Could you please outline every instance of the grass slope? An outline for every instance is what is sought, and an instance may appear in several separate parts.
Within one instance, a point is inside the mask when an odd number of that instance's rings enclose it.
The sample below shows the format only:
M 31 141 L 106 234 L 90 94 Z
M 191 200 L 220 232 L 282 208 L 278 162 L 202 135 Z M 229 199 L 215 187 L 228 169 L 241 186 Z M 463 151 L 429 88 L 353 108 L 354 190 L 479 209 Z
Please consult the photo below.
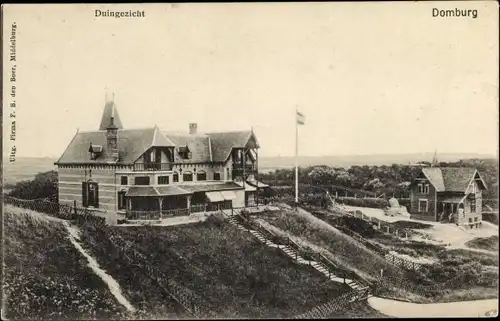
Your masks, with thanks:
M 498 251 L 499 249 L 499 237 L 495 235 L 488 237 L 479 237 L 472 240 L 466 243 L 466 246 L 473 248 L 486 250 L 493 251 Z
M 117 319 L 123 316 L 124 308 L 118 304 L 105 284 L 87 266 L 87 262 L 74 247 L 67 237 L 67 231 L 60 222 L 49 221 L 36 212 L 30 212 L 7 205 L 4 209 L 4 278 L 3 282 L 4 298 L 4 308 L 3 317 L 11 320 L 42 319 L 85 319 L 89 318 L 110 319 Z
M 309 266 L 297 265 L 278 250 L 265 246 L 253 238 L 249 233 L 240 231 L 219 219 L 211 217 L 206 222 L 176 227 L 119 227 L 107 228 L 99 234 L 88 225 L 83 228 L 83 237 L 102 265 L 109 268 L 111 274 L 118 279 L 123 289 L 129 296 L 134 304 L 158 317 L 172 310 L 159 308 L 159 302 L 154 299 L 161 291 L 142 274 L 140 267 L 129 265 L 120 258 L 110 254 L 104 245 L 108 236 L 115 233 L 134 243 L 140 252 L 148 256 L 151 264 L 187 288 L 200 295 L 201 300 L 211 307 L 213 317 L 256 318 L 290 317 L 302 313 L 339 295 L 348 290 L 346 285 L 330 282 L 321 274 Z M 169 300 L 163 294 L 163 304 Z
M 285 232 L 321 249 L 328 250 L 324 255 L 372 280 L 379 278 L 381 268 L 384 270 L 384 277 L 388 277 L 394 280 L 404 280 L 406 289 L 419 284 L 424 285 L 438 284 L 462 275 L 466 279 L 471 281 L 471 286 L 463 288 L 460 282 L 452 283 L 446 288 L 426 293 L 425 297 L 403 290 L 395 283 L 395 287 L 387 291 L 388 296 L 396 298 L 420 302 L 426 302 L 437 299 L 447 301 L 463 298 L 478 299 L 497 297 L 498 285 L 498 256 L 464 250 L 448 250 L 444 247 L 413 241 L 404 241 L 398 238 L 386 235 L 373 229 L 370 224 L 358 219 L 347 218 L 349 227 L 368 239 L 376 240 L 380 246 L 406 254 L 416 256 L 427 256 L 433 258 L 437 263 L 424 266 L 418 274 L 399 269 L 392 265 L 379 255 L 368 249 L 358 242 L 340 232 L 331 226 L 311 215 L 293 211 L 270 212 L 259 217 Z

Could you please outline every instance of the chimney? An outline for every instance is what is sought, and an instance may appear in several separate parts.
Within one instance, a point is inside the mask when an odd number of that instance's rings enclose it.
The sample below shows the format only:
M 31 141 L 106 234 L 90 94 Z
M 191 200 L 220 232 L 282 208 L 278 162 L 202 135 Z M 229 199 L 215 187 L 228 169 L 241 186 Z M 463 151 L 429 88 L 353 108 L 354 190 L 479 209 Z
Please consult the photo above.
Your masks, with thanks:
M 197 123 L 190 123 L 189 126 L 189 134 L 197 134 Z

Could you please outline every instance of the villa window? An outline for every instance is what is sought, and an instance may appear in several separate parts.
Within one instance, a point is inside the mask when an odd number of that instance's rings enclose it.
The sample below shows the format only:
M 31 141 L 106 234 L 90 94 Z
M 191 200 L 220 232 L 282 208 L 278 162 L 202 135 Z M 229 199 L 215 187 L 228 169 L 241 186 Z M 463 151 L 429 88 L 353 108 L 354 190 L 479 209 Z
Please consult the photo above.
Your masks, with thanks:
M 126 176 L 121 176 L 121 185 L 128 185 L 128 177 Z
M 93 207 L 98 208 L 99 206 L 98 185 L 96 182 L 82 182 L 82 201 L 83 207 Z
M 190 172 L 185 172 L 183 175 L 183 181 L 193 181 L 193 174 Z
M 471 213 L 475 213 L 476 211 L 476 201 L 475 199 L 471 199 L 470 205 L 471 209 Z
M 205 181 L 207 179 L 206 174 L 205 172 L 201 171 L 202 172 L 198 172 L 197 175 L 197 181 Z
M 429 194 L 429 184 L 425 184 L 424 187 L 424 194 Z
M 118 208 L 119 210 L 123 210 L 126 209 L 126 200 L 125 196 L 126 192 L 125 191 L 122 191 L 118 192 Z
M 169 183 L 169 177 L 167 176 L 159 176 L 158 179 L 158 185 L 168 185 Z
M 174 173 L 173 176 L 173 182 L 178 182 L 179 180 L 179 174 L 178 173 Z
M 423 194 L 423 184 L 418 184 L 418 192 L 419 194 Z
M 476 192 L 476 182 L 473 181 L 471 187 L 471 193 L 475 194 Z
M 428 200 L 419 200 L 418 205 L 418 212 L 425 213 L 429 212 L 428 211 Z
M 221 179 L 220 173 L 218 172 L 214 172 L 213 175 L 213 180 L 216 181 L 220 181 Z
M 149 176 L 137 176 L 139 177 L 135 177 L 135 185 L 150 185 L 150 180 Z

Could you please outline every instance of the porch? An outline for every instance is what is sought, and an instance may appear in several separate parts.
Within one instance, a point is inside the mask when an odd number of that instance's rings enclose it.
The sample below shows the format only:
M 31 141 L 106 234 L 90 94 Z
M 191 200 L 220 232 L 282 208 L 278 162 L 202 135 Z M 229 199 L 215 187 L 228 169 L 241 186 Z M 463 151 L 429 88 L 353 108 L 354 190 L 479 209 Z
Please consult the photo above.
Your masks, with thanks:
M 179 216 L 188 216 L 195 213 L 215 212 L 225 209 L 231 209 L 233 206 L 232 201 L 237 198 L 233 191 L 202 191 L 190 188 L 190 190 L 174 186 L 157 187 L 145 186 L 132 186 L 123 197 L 126 203 L 125 218 L 129 220 L 159 220 Z

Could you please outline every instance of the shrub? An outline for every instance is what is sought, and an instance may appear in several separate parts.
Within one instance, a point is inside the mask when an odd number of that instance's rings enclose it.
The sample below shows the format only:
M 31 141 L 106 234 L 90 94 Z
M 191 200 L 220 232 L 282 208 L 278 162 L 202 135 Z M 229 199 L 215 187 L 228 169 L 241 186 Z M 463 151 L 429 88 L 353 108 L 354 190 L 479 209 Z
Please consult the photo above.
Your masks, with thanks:
M 37 174 L 33 180 L 29 181 L 22 181 L 15 184 L 12 189 L 8 194 L 10 196 L 23 199 L 32 199 L 47 198 L 51 198 L 51 201 L 57 201 L 58 193 L 58 175 L 56 171 L 51 171 L 43 173 Z
M 475 238 L 472 240 L 466 243 L 466 246 L 473 248 L 484 249 L 486 250 L 497 251 L 499 250 L 499 238 L 496 234 L 492 236 L 484 238 L 482 237 Z

